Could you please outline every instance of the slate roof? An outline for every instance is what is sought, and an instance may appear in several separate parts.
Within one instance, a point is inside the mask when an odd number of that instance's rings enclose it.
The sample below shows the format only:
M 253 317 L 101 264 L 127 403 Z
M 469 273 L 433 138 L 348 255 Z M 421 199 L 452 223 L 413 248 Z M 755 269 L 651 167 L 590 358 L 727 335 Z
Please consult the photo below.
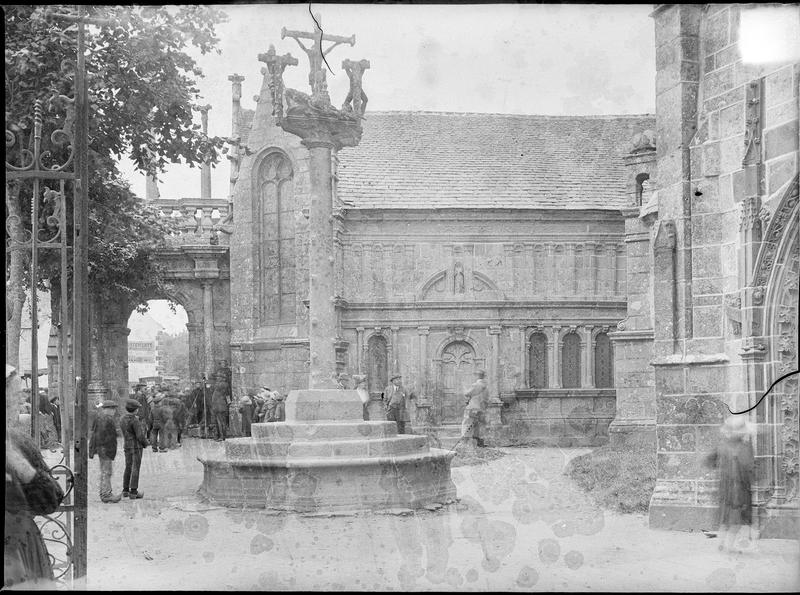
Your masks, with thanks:
M 403 208 L 412 209 L 455 208 L 616 209 L 624 206 L 626 173 L 622 158 L 629 151 L 631 136 L 655 125 L 654 115 L 612 116 L 543 116 L 459 113 L 413 112 L 367 112 L 360 145 L 339 151 L 338 195 L 351 208 Z

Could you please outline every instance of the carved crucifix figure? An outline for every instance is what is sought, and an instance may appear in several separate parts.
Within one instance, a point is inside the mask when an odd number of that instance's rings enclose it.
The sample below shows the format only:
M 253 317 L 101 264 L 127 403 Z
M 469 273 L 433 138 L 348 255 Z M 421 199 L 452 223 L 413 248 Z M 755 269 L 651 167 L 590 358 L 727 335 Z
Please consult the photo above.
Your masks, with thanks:
M 359 116 L 362 116 L 365 112 L 368 99 L 362 88 L 362 80 L 364 71 L 370 67 L 370 61 L 363 59 L 357 62 L 346 59 L 342 62 L 342 67 L 345 71 L 350 79 L 350 86 L 348 94 L 342 106 L 342 110 L 352 111 Z
M 280 119 L 283 114 L 283 94 L 284 90 L 283 75 L 286 66 L 291 65 L 297 66 L 299 61 L 288 53 L 281 56 L 277 55 L 275 49 L 274 45 L 270 44 L 268 51 L 259 55 L 258 60 L 266 63 L 270 76 L 268 83 L 272 98 L 273 108 L 272 115 Z
M 324 98 L 329 104 L 330 101 L 327 90 L 326 74 L 323 68 L 324 58 L 337 46 L 344 43 L 354 46 L 355 42 L 355 35 L 348 37 L 324 34 L 321 28 L 321 17 L 318 13 L 314 17 L 316 30 L 312 33 L 282 29 L 281 38 L 292 37 L 308 56 L 310 63 L 309 83 L 312 90 L 312 97 L 317 100 Z M 299 40 L 306 39 L 314 41 L 311 47 L 307 47 Z M 330 41 L 334 43 L 323 50 L 322 41 Z

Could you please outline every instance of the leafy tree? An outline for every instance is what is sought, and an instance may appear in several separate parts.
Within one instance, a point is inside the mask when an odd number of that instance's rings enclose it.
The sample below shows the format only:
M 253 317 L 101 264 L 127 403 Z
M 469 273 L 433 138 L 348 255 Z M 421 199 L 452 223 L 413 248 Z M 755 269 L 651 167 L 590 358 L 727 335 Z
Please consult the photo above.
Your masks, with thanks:
M 162 374 L 168 376 L 177 376 L 181 378 L 181 387 L 190 377 L 189 355 L 188 338 L 188 331 L 183 331 L 175 336 L 162 331 L 157 334 L 159 361 L 161 366 L 163 367 Z
M 151 257 L 171 229 L 167 218 L 159 218 L 155 209 L 134 195 L 116 167 L 119 159 L 130 156 L 138 170 L 155 176 L 169 164 L 183 162 L 193 167 L 205 161 L 218 162 L 225 138 L 205 136 L 191 115 L 201 102 L 195 79 L 204 76 L 187 50 L 194 47 L 203 54 L 217 50 L 216 24 L 226 21 L 225 13 L 210 6 L 146 7 L 105 6 L 87 8 L 88 16 L 104 19 L 107 24 L 87 26 L 85 40 L 89 112 L 90 290 L 96 303 L 112 303 L 146 310 L 145 299 L 164 290 L 162 275 Z M 57 144 L 61 138 L 49 138 L 50 131 L 71 127 L 77 48 L 77 26 L 47 13 L 74 13 L 70 6 L 26 6 L 5 6 L 6 128 L 17 136 L 17 143 L 5 153 L 8 162 L 18 163 L 25 158 L 19 151 L 33 130 L 33 104 L 38 99 L 43 107 L 44 148 L 51 151 L 48 163 L 63 163 L 68 158 L 68 143 Z M 25 297 L 30 262 L 23 250 L 7 253 L 7 357 L 18 355 L 19 319 Z M 18 215 L 17 227 L 11 226 L 11 235 L 30 225 L 30 184 L 13 184 L 6 194 L 7 215 Z M 55 253 L 40 252 L 40 287 L 52 289 L 54 317 L 59 311 L 58 279 L 59 267 Z M 68 229 L 71 225 L 72 192 L 67 190 Z

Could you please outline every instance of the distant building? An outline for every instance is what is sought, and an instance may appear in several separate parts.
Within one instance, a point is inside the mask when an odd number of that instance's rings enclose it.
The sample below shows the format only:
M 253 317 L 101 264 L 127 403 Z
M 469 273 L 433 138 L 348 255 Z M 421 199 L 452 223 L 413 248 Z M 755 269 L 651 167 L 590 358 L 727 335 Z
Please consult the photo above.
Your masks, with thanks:
M 128 379 L 130 383 L 137 383 L 141 378 L 159 376 L 158 353 L 158 343 L 157 339 L 158 333 L 164 330 L 163 326 L 148 314 L 134 315 L 131 319 L 129 325 L 131 330 L 128 340 Z

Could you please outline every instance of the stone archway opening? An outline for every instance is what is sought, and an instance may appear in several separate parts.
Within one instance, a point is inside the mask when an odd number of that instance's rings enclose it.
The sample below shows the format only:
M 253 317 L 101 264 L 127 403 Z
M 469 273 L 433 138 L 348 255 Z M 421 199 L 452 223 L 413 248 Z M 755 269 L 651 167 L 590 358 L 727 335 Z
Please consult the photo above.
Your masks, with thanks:
M 171 383 L 178 390 L 186 388 L 195 376 L 202 375 L 202 371 L 193 369 L 197 362 L 192 356 L 188 329 L 189 317 L 185 308 L 178 301 L 167 299 L 153 299 L 147 301 L 147 311 L 141 312 L 134 310 L 129 316 L 127 325 L 130 330 L 128 337 L 128 381 L 132 387 L 139 382 L 148 384 L 159 382 Z

